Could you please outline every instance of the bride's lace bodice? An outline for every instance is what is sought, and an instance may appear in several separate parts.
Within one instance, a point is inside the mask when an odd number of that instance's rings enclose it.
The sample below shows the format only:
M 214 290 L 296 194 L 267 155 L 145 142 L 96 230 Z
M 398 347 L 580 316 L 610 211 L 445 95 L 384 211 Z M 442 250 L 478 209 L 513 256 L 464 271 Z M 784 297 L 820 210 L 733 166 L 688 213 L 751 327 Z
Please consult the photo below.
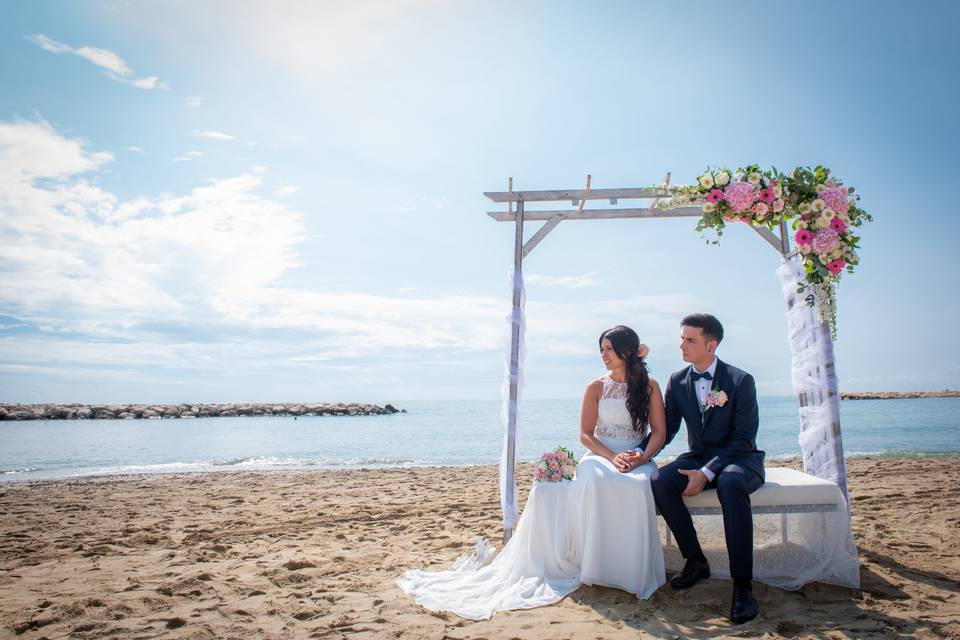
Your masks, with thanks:
M 616 382 L 606 375 L 603 379 L 603 387 L 598 406 L 598 417 L 594 435 L 621 440 L 639 441 L 644 437 L 646 424 L 639 429 L 633 427 L 631 417 L 626 407 L 627 383 Z

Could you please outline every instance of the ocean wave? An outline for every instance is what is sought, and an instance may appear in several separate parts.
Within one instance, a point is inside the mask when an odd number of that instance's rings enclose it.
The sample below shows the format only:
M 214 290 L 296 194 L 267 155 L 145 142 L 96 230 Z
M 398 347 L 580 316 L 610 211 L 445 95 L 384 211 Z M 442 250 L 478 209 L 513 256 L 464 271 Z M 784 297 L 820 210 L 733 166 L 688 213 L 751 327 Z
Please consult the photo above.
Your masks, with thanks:
M 312 469 L 404 468 L 437 466 L 438 462 L 414 459 L 377 457 L 371 458 L 306 458 L 264 456 L 260 457 L 194 461 L 182 461 L 159 463 L 49 469 L 40 474 L 34 473 L 41 470 L 35 468 L 13 469 L 0 469 L 0 476 L 12 481 L 17 474 L 32 474 L 29 479 L 35 480 L 83 478 L 101 476 L 125 476 L 234 471 L 258 471 Z
M 334 468 L 345 467 L 384 466 L 416 466 L 429 465 L 431 461 L 397 458 L 349 458 L 345 459 L 333 458 L 306 458 L 264 456 L 249 458 L 237 458 L 213 461 L 211 465 L 217 467 L 248 467 L 252 468 L 267 467 L 330 467 Z

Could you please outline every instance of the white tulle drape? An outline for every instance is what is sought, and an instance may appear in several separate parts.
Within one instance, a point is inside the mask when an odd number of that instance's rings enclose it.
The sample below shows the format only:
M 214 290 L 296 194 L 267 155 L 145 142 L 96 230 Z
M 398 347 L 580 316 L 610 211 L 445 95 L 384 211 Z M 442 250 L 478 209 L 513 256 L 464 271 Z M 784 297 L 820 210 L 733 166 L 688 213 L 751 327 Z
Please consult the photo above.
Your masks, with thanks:
M 848 501 L 845 461 L 840 430 L 840 399 L 834 361 L 833 346 L 828 325 L 820 320 L 816 308 L 807 304 L 805 297 L 815 295 L 808 286 L 801 294 L 798 289 L 804 282 L 804 270 L 798 258 L 794 257 L 783 261 L 777 271 L 787 308 L 788 335 L 792 358 L 791 371 L 793 389 L 800 402 L 800 441 L 805 473 L 836 483 Z
M 838 386 L 834 365 L 833 346 L 828 325 L 819 319 L 817 308 L 809 306 L 804 298 L 812 293 L 809 288 L 798 294 L 798 286 L 804 282 L 804 271 L 797 257 L 783 261 L 777 271 L 787 306 L 787 313 L 793 389 L 799 400 L 800 444 L 805 472 L 837 484 L 833 504 L 817 504 L 805 513 L 754 513 L 754 580 L 784 589 L 795 590 L 810 582 L 823 582 L 859 589 L 859 566 L 856 547 L 853 541 L 846 485 L 846 475 L 840 431 Z M 717 577 L 730 577 L 722 520 L 719 516 L 694 516 L 694 522 L 702 547 L 711 567 L 711 574 Z M 683 560 L 676 546 L 669 543 L 664 550 L 667 569 L 676 571 L 682 568 Z M 667 538 L 666 527 L 661 519 L 659 524 L 662 537 Z
M 500 491 L 504 530 L 512 530 L 517 526 L 519 509 L 517 501 L 517 489 L 513 461 L 508 460 L 508 451 L 517 441 L 519 422 L 518 404 L 524 384 L 523 365 L 526 353 L 525 336 L 526 329 L 524 312 L 526 297 L 522 271 L 515 271 L 512 267 L 508 275 L 514 300 L 519 296 L 520 306 L 513 308 L 507 317 L 505 372 L 504 380 L 501 386 L 501 407 L 500 418 L 504 431 L 504 436 L 500 467 Z M 519 348 L 517 364 L 515 369 L 511 367 L 512 336 L 516 330 L 519 336 Z M 513 401 L 510 396 L 511 384 L 516 384 L 516 397 Z

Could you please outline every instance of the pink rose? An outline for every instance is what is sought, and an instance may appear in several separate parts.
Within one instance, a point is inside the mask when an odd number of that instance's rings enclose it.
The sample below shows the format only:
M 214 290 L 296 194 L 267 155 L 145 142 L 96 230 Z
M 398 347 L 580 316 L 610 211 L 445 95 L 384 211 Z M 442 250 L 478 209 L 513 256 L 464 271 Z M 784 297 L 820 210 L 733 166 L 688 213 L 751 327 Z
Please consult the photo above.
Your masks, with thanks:
M 753 205 L 752 210 L 759 218 L 764 218 L 769 212 L 769 208 L 767 204 L 763 202 L 758 202 Z
M 779 213 L 783 211 L 785 204 L 783 198 L 777 199 L 773 202 L 773 210 L 775 213 Z

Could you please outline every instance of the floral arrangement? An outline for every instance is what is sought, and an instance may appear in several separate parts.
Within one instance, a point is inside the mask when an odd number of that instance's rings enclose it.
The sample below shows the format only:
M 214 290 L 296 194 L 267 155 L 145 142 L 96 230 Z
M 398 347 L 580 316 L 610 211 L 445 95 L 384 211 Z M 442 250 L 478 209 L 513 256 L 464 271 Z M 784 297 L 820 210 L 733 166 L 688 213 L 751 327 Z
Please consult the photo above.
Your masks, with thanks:
M 573 453 L 569 450 L 563 447 L 558 447 L 556 450 L 543 453 L 540 459 L 534 469 L 534 480 L 538 482 L 558 482 L 565 479 L 572 479 L 577 463 Z
M 836 306 L 835 287 L 844 271 L 851 273 L 859 262 L 859 239 L 854 230 L 873 218 L 857 205 L 859 198 L 853 187 L 846 187 L 824 167 L 798 168 L 788 175 L 775 169 L 761 170 L 758 164 L 732 170 L 725 168 L 708 168 L 693 186 L 661 186 L 670 197 L 657 203 L 659 209 L 703 205 L 703 215 L 695 227 L 701 232 L 711 228 L 720 237 L 727 223 L 741 222 L 773 229 L 784 223 L 790 223 L 797 253 L 801 255 L 806 274 L 806 284 L 800 287 L 799 293 L 812 289 L 804 300 L 813 307 L 817 301 L 821 320 L 829 322 L 832 337 L 836 338 Z
M 713 389 L 706 396 L 704 405 L 706 409 L 717 407 L 722 407 L 728 402 L 728 397 L 724 390 Z

